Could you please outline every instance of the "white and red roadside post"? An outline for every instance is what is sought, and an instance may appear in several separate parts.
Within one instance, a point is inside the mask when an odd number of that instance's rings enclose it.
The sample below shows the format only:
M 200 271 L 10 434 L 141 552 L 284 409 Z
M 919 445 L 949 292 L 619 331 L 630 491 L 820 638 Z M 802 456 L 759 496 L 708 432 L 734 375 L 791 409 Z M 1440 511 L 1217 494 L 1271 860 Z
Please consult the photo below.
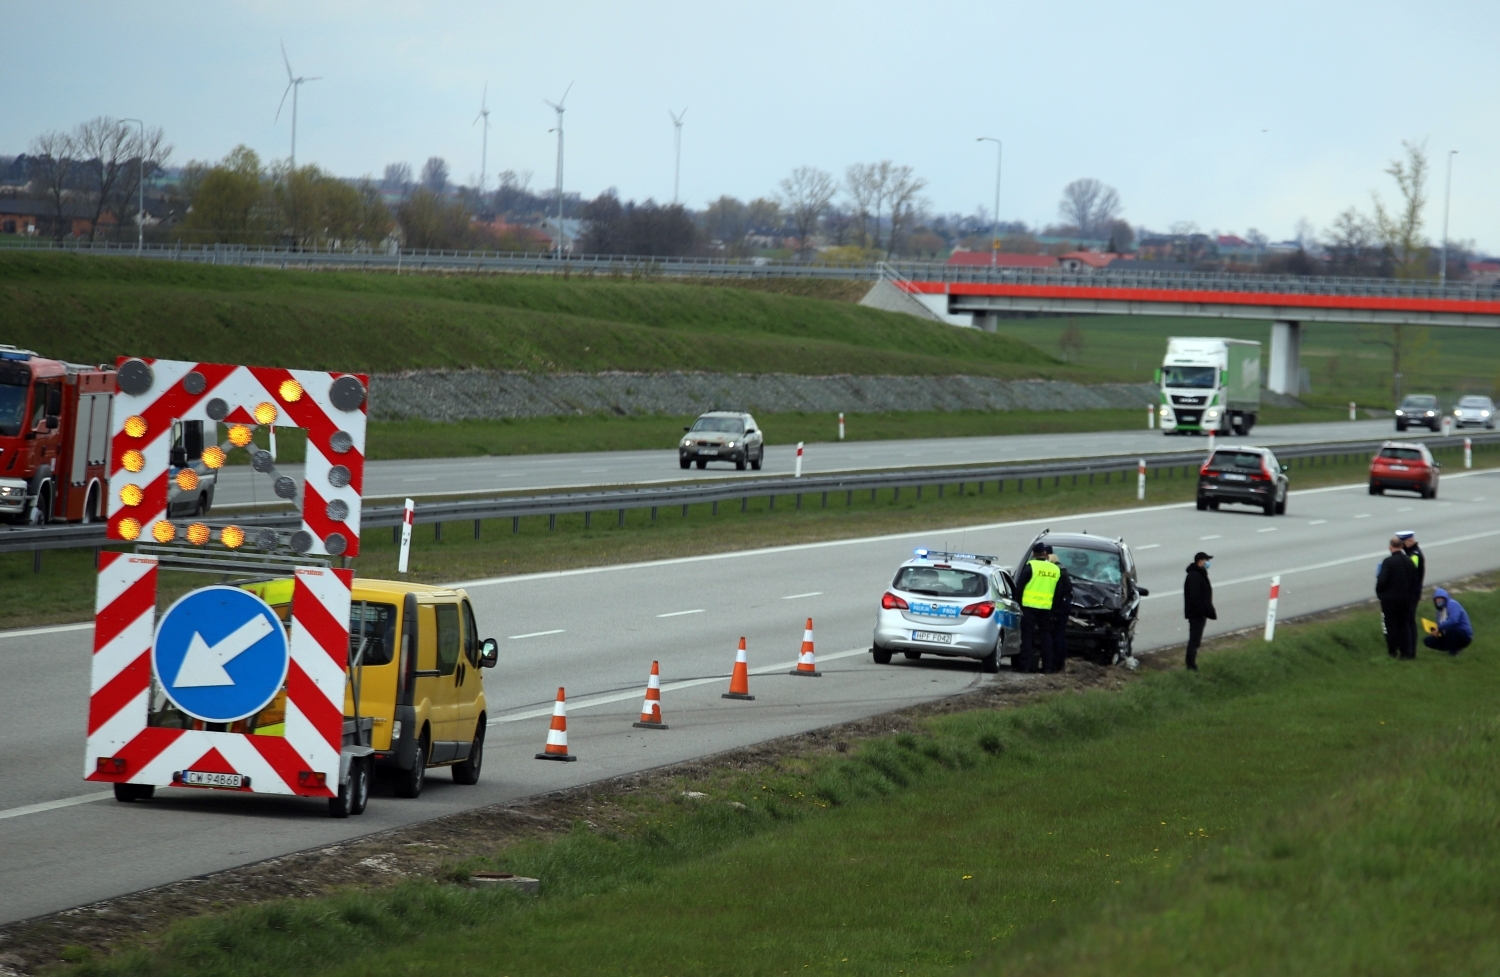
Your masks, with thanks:
M 845 438 L 845 414 L 841 411 L 838 415 L 838 439 L 842 442 Z
M 1142 501 L 1146 498 L 1146 461 L 1142 458 L 1138 460 L 1138 475 L 1137 498 Z
M 800 479 L 802 472 L 803 454 L 804 446 L 804 442 L 798 442 L 796 449 L 794 477 Z
M 1443 436 L 1449 436 L 1452 434 L 1453 424 L 1452 418 L 1448 416 L 1444 416 L 1441 421 L 1440 427 Z
M 1472 441 L 1470 437 L 1465 437 L 1464 442 L 1464 465 L 1465 469 L 1472 469 Z
M 1350 400 L 1349 405 L 1349 420 L 1354 422 L 1357 418 L 1356 411 L 1356 402 Z
M 414 521 L 414 513 L 415 505 L 414 500 L 409 498 L 405 500 L 398 567 L 398 572 L 404 575 L 408 573 L 410 546 Z
M 1210 430 L 1208 433 L 1208 453 L 1211 457 L 1215 449 L 1216 441 L 1216 436 L 1214 431 Z
M 1269 594 L 1264 637 L 1265 642 L 1271 642 L 1274 636 L 1280 585 L 1280 574 L 1272 577 Z
M 1147 430 L 1154 429 L 1156 414 L 1156 409 L 1154 405 L 1147 405 Z

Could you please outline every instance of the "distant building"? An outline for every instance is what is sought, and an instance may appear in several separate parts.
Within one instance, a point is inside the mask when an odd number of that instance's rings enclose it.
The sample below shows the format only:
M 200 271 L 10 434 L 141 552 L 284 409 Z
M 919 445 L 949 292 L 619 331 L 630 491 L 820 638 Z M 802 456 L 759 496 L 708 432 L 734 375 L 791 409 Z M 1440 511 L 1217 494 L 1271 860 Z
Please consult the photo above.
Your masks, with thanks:
M 1115 253 L 1084 251 L 1080 250 L 1058 256 L 1057 260 L 1059 268 L 1064 271 L 1089 273 L 1109 267 L 1121 260 L 1121 255 Z
M 0 235 L 55 236 L 56 210 L 50 202 L 42 200 L 0 197 Z M 85 237 L 90 233 L 93 215 L 90 208 L 75 202 L 64 202 L 63 209 L 64 235 L 76 238 Z M 113 227 L 116 223 L 114 216 L 106 210 L 101 215 L 98 223 L 100 228 Z
M 1471 281 L 1482 284 L 1494 284 L 1500 281 L 1500 261 L 1494 260 L 1472 260 L 1467 263 Z
M 1262 248 L 1236 235 L 1221 235 L 1216 237 L 1215 242 L 1219 258 L 1241 263 L 1253 263 L 1257 261 L 1263 252 Z

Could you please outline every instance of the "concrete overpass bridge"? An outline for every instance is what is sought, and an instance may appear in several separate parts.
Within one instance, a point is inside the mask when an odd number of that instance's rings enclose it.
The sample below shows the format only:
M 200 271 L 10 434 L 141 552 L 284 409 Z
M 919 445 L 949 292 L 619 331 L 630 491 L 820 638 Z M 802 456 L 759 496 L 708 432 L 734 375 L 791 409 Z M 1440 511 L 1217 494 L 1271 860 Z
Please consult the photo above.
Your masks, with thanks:
M 1166 315 L 1271 321 L 1272 327 L 1266 386 L 1275 392 L 1297 393 L 1302 329 L 1308 323 L 1344 323 L 1481 328 L 1500 328 L 1500 288 L 1463 283 L 1440 286 L 1434 282 L 1381 279 L 1117 271 L 1113 269 L 1089 273 L 1034 272 L 1023 269 L 929 268 L 933 270 L 919 278 L 906 278 L 890 268 L 866 303 L 891 308 L 904 304 L 907 310 L 944 322 L 995 331 L 999 312 L 1024 311 L 1071 314 Z

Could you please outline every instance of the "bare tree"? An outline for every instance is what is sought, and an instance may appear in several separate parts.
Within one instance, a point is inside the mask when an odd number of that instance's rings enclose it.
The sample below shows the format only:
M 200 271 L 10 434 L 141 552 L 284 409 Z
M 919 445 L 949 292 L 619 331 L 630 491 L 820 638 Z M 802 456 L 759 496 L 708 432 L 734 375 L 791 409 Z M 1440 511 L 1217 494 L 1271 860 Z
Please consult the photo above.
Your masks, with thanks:
M 1064 360 L 1071 362 L 1073 358 L 1081 355 L 1085 347 L 1084 334 L 1075 321 L 1070 321 L 1069 325 L 1063 330 L 1058 339 L 1059 350 Z
M 891 167 L 886 185 L 886 197 L 890 206 L 890 228 L 886 251 L 889 256 L 896 252 L 900 237 L 915 221 L 917 216 L 925 209 L 926 201 L 918 195 L 928 184 L 927 179 L 916 176 L 911 166 Z
M 65 202 L 74 187 L 75 179 L 75 150 L 72 135 L 58 131 L 48 131 L 31 141 L 29 166 L 32 179 L 52 206 L 54 214 L 53 231 L 55 239 L 61 241 L 66 234 L 68 225 L 64 218 Z
M 780 200 L 789 214 L 798 234 L 800 252 L 810 249 L 810 237 L 817 227 L 819 219 L 836 192 L 836 185 L 831 175 L 814 167 L 804 165 L 792 171 L 791 175 L 780 182 L 781 191 Z
M 381 188 L 384 192 L 403 195 L 409 192 L 412 182 L 412 170 L 409 164 L 403 162 L 387 164 L 384 168 Z
M 90 220 L 89 241 L 95 240 L 99 221 L 107 204 L 130 161 L 133 138 L 130 125 L 108 116 L 100 116 L 77 126 L 73 138 L 75 152 L 79 158 L 78 164 L 87 181 L 92 215 Z
M 1081 178 L 1070 183 L 1064 188 L 1059 207 L 1060 216 L 1068 223 L 1077 228 L 1082 236 L 1096 236 L 1117 218 L 1122 209 L 1117 190 L 1093 178 Z
M 424 165 L 421 174 L 421 186 L 435 194 L 442 194 L 447 187 L 449 180 L 449 171 L 448 166 L 443 158 L 434 156 L 429 158 Z
M 1333 270 L 1351 274 L 1372 274 L 1378 265 L 1381 250 L 1376 231 L 1371 222 L 1351 206 L 1338 215 L 1324 233 L 1324 244 Z
M 143 132 L 131 127 L 128 157 L 114 182 L 113 191 L 106 194 L 101 193 L 101 202 L 116 218 L 118 228 L 122 229 L 133 220 L 143 221 L 145 216 L 137 213 L 141 199 L 141 180 L 149 180 L 162 170 L 171 156 L 173 147 L 165 142 L 164 131 L 159 127 L 147 128 Z
M 845 179 L 845 190 L 850 200 L 852 212 L 857 222 L 861 247 L 870 247 L 869 223 L 873 215 L 877 213 L 884 193 L 884 175 L 879 164 L 853 164 L 846 168 Z M 877 218 L 876 231 L 877 240 L 879 235 L 879 226 Z
M 1374 208 L 1374 225 L 1381 239 L 1397 263 L 1397 276 L 1407 278 L 1426 275 L 1427 248 L 1421 233 L 1424 223 L 1423 213 L 1427 200 L 1425 183 L 1430 169 L 1424 143 L 1402 142 L 1407 158 L 1393 160 L 1386 171 L 1396 182 L 1401 201 L 1398 210 L 1388 211 L 1378 193 L 1372 193 Z

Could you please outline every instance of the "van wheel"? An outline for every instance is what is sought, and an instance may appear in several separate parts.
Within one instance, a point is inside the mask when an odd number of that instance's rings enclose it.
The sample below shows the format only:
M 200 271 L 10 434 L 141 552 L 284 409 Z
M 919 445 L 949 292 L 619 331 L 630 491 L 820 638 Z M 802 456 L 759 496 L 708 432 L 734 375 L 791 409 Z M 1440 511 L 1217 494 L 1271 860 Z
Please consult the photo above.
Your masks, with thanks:
M 452 768 L 452 775 L 455 783 L 463 785 L 475 785 L 479 781 L 483 756 L 483 749 L 486 721 L 485 717 L 481 714 L 468 759 L 456 764 Z
M 395 793 L 402 798 L 418 798 L 425 784 L 425 771 L 429 754 L 427 732 L 424 730 L 418 742 L 413 765 L 409 771 L 401 772 L 395 787 Z

